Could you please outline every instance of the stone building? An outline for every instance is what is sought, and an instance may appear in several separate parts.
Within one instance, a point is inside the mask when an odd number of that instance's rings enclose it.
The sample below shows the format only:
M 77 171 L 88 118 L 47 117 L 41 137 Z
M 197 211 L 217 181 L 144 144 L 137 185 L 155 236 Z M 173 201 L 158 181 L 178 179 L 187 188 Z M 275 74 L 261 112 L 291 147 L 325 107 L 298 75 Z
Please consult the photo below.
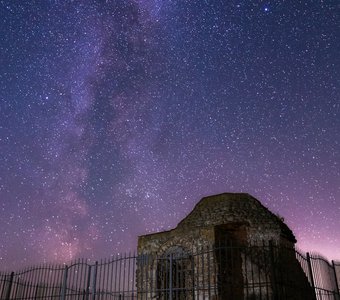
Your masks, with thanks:
M 203 198 L 185 218 L 173 230 L 140 236 L 138 240 L 138 251 L 140 259 L 137 269 L 137 288 L 141 299 L 287 299 L 298 300 L 315 298 L 307 278 L 295 256 L 294 246 L 296 242 L 295 236 L 281 218 L 271 212 L 252 196 L 244 193 L 226 193 Z

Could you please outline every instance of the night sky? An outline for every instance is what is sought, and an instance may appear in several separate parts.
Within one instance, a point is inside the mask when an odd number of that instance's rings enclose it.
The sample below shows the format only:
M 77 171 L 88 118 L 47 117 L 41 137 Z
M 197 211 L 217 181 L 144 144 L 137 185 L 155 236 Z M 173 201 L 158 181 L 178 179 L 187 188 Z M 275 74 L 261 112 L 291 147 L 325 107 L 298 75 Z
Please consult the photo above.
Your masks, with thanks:
M 272 211 L 283 216 L 296 235 L 299 249 L 319 252 L 331 259 L 340 259 L 340 1 L 320 1 L 149 0 L 99 1 L 43 0 L 37 1 L 1 0 L 0 8 L 0 269 L 15 269 L 43 262 L 64 262 L 81 257 L 96 259 L 136 249 L 137 235 L 173 228 L 203 196 L 227 192 L 246 192 L 253 195 Z

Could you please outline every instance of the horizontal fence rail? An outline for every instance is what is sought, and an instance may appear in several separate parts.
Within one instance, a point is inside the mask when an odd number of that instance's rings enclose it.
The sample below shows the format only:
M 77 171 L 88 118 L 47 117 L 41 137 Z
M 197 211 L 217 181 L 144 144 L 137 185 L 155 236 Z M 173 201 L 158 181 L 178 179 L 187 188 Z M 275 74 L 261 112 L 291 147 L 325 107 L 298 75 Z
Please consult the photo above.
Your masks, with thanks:
M 100 300 L 161 299 L 165 300 L 204 299 L 236 300 L 241 299 L 253 300 L 262 299 L 295 299 L 340 300 L 340 263 L 334 261 L 330 262 L 318 254 L 304 254 L 294 249 L 288 249 L 269 244 L 249 246 L 239 246 L 228 244 L 221 244 L 214 247 L 196 247 L 190 250 L 178 247 L 160 256 L 145 254 L 125 254 L 91 263 L 84 259 L 80 259 L 66 265 L 44 265 L 27 268 L 21 271 L 9 273 L 4 272 L 0 273 L 0 299 L 6 300 L 51 299 L 71 300 L 75 299 Z

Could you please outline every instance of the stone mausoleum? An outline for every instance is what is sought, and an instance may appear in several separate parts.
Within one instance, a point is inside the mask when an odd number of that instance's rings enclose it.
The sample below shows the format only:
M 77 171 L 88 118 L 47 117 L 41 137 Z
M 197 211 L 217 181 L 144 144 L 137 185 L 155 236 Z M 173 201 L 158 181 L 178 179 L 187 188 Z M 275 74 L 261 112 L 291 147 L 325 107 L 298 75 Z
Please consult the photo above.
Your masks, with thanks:
M 137 288 L 141 299 L 231 299 L 235 300 L 248 299 L 290 299 L 295 300 L 316 299 L 307 278 L 295 256 L 294 248 L 296 241 L 293 233 L 280 217 L 272 213 L 256 199 L 247 193 L 225 193 L 203 198 L 185 218 L 173 230 L 140 236 L 138 240 L 138 251 L 140 259 L 137 269 Z

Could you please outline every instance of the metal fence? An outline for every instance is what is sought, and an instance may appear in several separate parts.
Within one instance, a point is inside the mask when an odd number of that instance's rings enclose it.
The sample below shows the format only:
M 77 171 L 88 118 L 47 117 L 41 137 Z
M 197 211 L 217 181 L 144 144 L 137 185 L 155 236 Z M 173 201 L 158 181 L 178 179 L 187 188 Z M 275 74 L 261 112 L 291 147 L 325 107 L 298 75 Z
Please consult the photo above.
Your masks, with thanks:
M 80 299 L 96 300 L 141 299 L 167 299 L 171 300 L 188 299 L 241 299 L 253 300 L 260 299 L 297 299 L 340 300 L 340 263 L 329 262 L 324 258 L 315 254 L 304 254 L 293 249 L 280 248 L 269 244 L 260 246 L 240 247 L 225 245 L 221 245 L 217 247 L 196 248 L 189 251 L 181 248 L 174 249 L 161 256 L 128 254 L 120 255 L 93 263 L 83 259 L 78 260 L 66 265 L 45 265 L 28 268 L 18 272 L 6 273 L 0 273 L 0 299 L 8 300 L 13 299 L 59 299 L 63 300 Z

